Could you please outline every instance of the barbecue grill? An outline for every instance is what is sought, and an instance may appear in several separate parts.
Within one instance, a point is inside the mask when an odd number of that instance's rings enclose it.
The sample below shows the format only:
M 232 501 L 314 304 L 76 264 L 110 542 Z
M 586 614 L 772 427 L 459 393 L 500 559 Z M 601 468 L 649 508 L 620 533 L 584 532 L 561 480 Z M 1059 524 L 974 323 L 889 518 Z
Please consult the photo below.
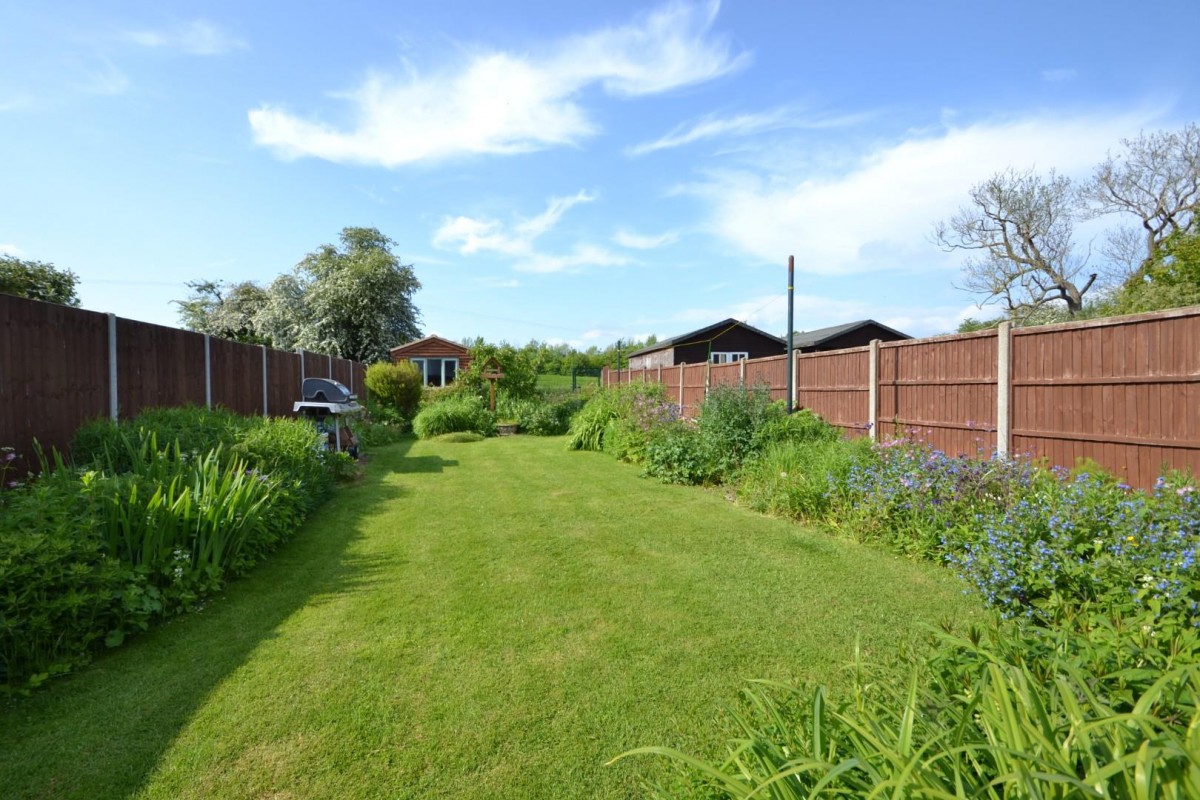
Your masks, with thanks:
M 343 384 L 335 380 L 322 378 L 307 378 L 302 381 L 302 392 L 303 400 L 294 403 L 294 412 L 313 419 L 319 431 L 327 436 L 326 441 L 337 452 L 343 452 L 342 430 L 351 433 L 345 417 L 363 412 L 363 407 L 357 403 L 357 397 Z M 346 452 L 353 457 L 357 457 L 357 447 L 352 440 L 346 442 Z

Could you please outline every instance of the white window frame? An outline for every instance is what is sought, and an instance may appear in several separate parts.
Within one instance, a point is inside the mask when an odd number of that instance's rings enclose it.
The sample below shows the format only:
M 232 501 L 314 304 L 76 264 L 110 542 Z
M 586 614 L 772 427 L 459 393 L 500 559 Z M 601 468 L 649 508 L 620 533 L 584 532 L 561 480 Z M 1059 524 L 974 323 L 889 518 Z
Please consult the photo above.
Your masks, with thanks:
M 748 352 L 730 351 L 715 351 L 710 354 L 710 362 L 715 365 L 718 364 L 731 363 L 748 359 Z
M 447 386 L 445 366 L 447 362 L 454 362 L 452 383 L 459 373 L 459 359 L 448 357 L 414 357 L 409 359 L 421 372 L 423 384 L 429 387 L 430 367 L 437 364 L 437 371 L 433 373 L 440 378 L 439 386 Z

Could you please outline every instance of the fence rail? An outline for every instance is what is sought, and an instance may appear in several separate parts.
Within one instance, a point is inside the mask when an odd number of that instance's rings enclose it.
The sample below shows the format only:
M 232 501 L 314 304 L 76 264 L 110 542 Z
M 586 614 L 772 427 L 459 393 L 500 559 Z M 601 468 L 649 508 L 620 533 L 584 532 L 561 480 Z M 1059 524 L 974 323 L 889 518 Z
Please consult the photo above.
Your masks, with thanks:
M 993 452 L 1029 454 L 1053 465 L 1071 466 L 1087 458 L 1124 477 L 1132 485 L 1147 488 L 1168 469 L 1200 471 L 1200 306 L 1157 313 L 1019 329 L 1004 324 L 997 330 L 886 343 L 795 357 L 795 396 L 797 406 L 811 409 L 850 435 L 870 435 L 880 440 L 912 434 L 951 454 L 986 456 Z M 722 384 L 767 385 L 774 399 L 786 397 L 786 355 L 722 365 L 701 364 L 603 372 L 603 385 L 635 381 L 662 382 L 666 395 L 692 417 L 709 388 Z
M 130 418 L 146 407 L 183 405 L 222 406 L 246 415 L 290 416 L 304 377 L 331 377 L 362 393 L 366 366 L 349 360 L 308 352 L 286 352 L 64 306 L 0 295 L 0 446 L 13 447 L 16 453 L 26 458 L 20 469 L 28 468 L 35 438 L 46 449 L 53 447 L 65 452 L 75 430 L 84 422 L 99 417 Z

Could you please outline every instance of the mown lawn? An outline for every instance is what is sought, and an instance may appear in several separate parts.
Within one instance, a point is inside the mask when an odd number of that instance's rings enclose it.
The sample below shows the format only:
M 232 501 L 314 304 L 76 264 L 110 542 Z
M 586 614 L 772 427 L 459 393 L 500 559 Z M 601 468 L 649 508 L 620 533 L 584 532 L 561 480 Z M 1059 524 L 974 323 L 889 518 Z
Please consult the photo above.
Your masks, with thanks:
M 406 443 L 374 452 L 364 481 L 340 491 L 296 539 L 201 612 L 165 626 L 32 697 L 0 708 L 0 794 L 5 797 L 600 798 L 636 795 L 640 777 L 660 769 L 654 759 L 603 763 L 631 747 L 659 743 L 717 756 L 724 733 L 713 720 L 747 678 L 840 680 L 858 638 L 876 661 L 921 638 L 919 625 L 976 613 L 945 569 L 899 559 L 736 508 L 714 492 L 659 485 L 601 454 L 565 452 L 562 439 L 511 437 L 470 444 Z

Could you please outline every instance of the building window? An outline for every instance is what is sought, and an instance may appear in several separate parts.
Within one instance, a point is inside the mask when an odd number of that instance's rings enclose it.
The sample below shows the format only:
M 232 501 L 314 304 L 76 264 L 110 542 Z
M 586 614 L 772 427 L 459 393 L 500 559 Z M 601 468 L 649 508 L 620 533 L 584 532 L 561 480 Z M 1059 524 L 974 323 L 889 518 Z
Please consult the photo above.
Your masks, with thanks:
M 439 387 L 448 385 L 453 382 L 457 374 L 458 358 L 411 358 L 411 363 L 421 372 L 424 385 Z
M 748 359 L 748 352 L 712 352 L 710 358 L 712 364 L 723 364 Z

